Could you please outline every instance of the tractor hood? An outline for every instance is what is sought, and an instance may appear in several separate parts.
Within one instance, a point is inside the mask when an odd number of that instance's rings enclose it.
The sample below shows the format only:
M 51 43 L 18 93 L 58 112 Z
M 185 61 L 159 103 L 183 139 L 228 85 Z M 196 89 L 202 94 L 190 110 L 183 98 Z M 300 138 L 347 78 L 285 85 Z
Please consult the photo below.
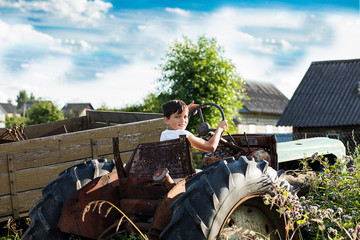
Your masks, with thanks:
M 296 140 L 288 142 L 277 143 L 278 162 L 281 163 L 310 157 L 317 152 L 320 155 L 333 155 L 337 157 L 337 158 L 341 158 L 346 155 L 346 150 L 344 144 L 340 140 L 327 138 L 328 137 L 315 137 L 317 138 L 312 138 Z

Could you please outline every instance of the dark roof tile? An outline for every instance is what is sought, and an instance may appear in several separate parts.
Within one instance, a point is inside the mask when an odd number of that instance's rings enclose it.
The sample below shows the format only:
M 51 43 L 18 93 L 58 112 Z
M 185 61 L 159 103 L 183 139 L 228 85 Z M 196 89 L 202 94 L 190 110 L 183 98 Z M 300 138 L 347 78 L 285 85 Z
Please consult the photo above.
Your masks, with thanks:
M 279 126 L 310 127 L 340 126 L 351 125 L 360 125 L 360 96 L 358 93 L 358 85 L 360 82 L 360 59 L 355 59 L 351 60 L 345 60 L 327 61 L 313 62 L 306 73 L 293 95 L 283 113 L 277 124 Z
M 271 83 L 257 82 L 251 81 L 247 81 L 245 84 L 246 92 L 250 99 L 251 100 L 245 100 L 243 107 L 250 112 L 264 113 L 277 114 L 281 114 L 285 108 L 288 102 L 288 99 Z

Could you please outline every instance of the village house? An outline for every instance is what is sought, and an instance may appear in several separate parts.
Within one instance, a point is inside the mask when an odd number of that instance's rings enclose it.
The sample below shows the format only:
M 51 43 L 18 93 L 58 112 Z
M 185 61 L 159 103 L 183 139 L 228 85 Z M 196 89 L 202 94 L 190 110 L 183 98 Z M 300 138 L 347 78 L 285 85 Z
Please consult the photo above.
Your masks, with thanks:
M 360 130 L 360 59 L 354 59 L 350 60 L 345 60 L 323 61 L 312 62 L 310 66 L 289 102 L 276 126 L 292 126 L 294 139 L 309 137 L 322 136 L 339 139 L 345 143 L 352 142 L 353 134 L 359 143 Z
M 93 106 L 89 103 L 67 103 L 62 109 L 63 112 L 65 117 L 67 118 L 71 118 L 76 117 L 86 116 L 86 111 L 89 110 L 94 110 Z
M 241 115 L 241 119 L 235 119 L 239 133 L 258 134 L 277 134 L 292 133 L 292 127 L 275 126 L 288 103 L 288 99 L 271 83 L 251 81 L 246 81 L 245 86 L 246 92 L 249 98 L 243 102 L 243 108 L 239 112 Z
M 20 117 L 20 114 L 18 112 L 16 107 L 10 103 L 0 103 L 0 128 L 5 128 L 5 122 L 6 116 L 11 117 Z

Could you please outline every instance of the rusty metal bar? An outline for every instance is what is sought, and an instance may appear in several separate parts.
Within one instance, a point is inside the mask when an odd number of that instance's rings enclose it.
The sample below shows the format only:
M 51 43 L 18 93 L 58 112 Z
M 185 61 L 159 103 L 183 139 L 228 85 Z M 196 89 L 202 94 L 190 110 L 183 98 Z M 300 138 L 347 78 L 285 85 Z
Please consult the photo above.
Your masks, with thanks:
M 119 179 L 127 177 L 126 176 L 125 169 L 124 169 L 122 160 L 121 159 L 119 147 L 119 137 L 114 137 L 112 138 L 113 146 L 113 153 L 118 176 Z

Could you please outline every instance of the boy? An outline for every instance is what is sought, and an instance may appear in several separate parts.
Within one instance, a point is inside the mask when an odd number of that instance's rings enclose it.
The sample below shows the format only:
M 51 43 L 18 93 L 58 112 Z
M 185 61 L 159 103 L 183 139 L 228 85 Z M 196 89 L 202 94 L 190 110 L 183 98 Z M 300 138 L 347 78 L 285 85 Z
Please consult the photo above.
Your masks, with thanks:
M 215 134 L 211 137 L 209 141 L 203 139 L 195 136 L 190 132 L 186 130 L 188 123 L 188 115 L 189 111 L 198 105 L 193 102 L 189 105 L 180 100 L 172 100 L 162 105 L 163 112 L 164 116 L 164 121 L 168 129 L 162 132 L 160 140 L 161 141 L 169 140 L 179 138 L 180 135 L 186 135 L 192 147 L 193 147 L 206 152 L 214 152 L 218 145 L 222 132 L 226 131 L 228 127 L 228 124 L 226 120 L 221 121 L 218 125 L 216 129 Z

